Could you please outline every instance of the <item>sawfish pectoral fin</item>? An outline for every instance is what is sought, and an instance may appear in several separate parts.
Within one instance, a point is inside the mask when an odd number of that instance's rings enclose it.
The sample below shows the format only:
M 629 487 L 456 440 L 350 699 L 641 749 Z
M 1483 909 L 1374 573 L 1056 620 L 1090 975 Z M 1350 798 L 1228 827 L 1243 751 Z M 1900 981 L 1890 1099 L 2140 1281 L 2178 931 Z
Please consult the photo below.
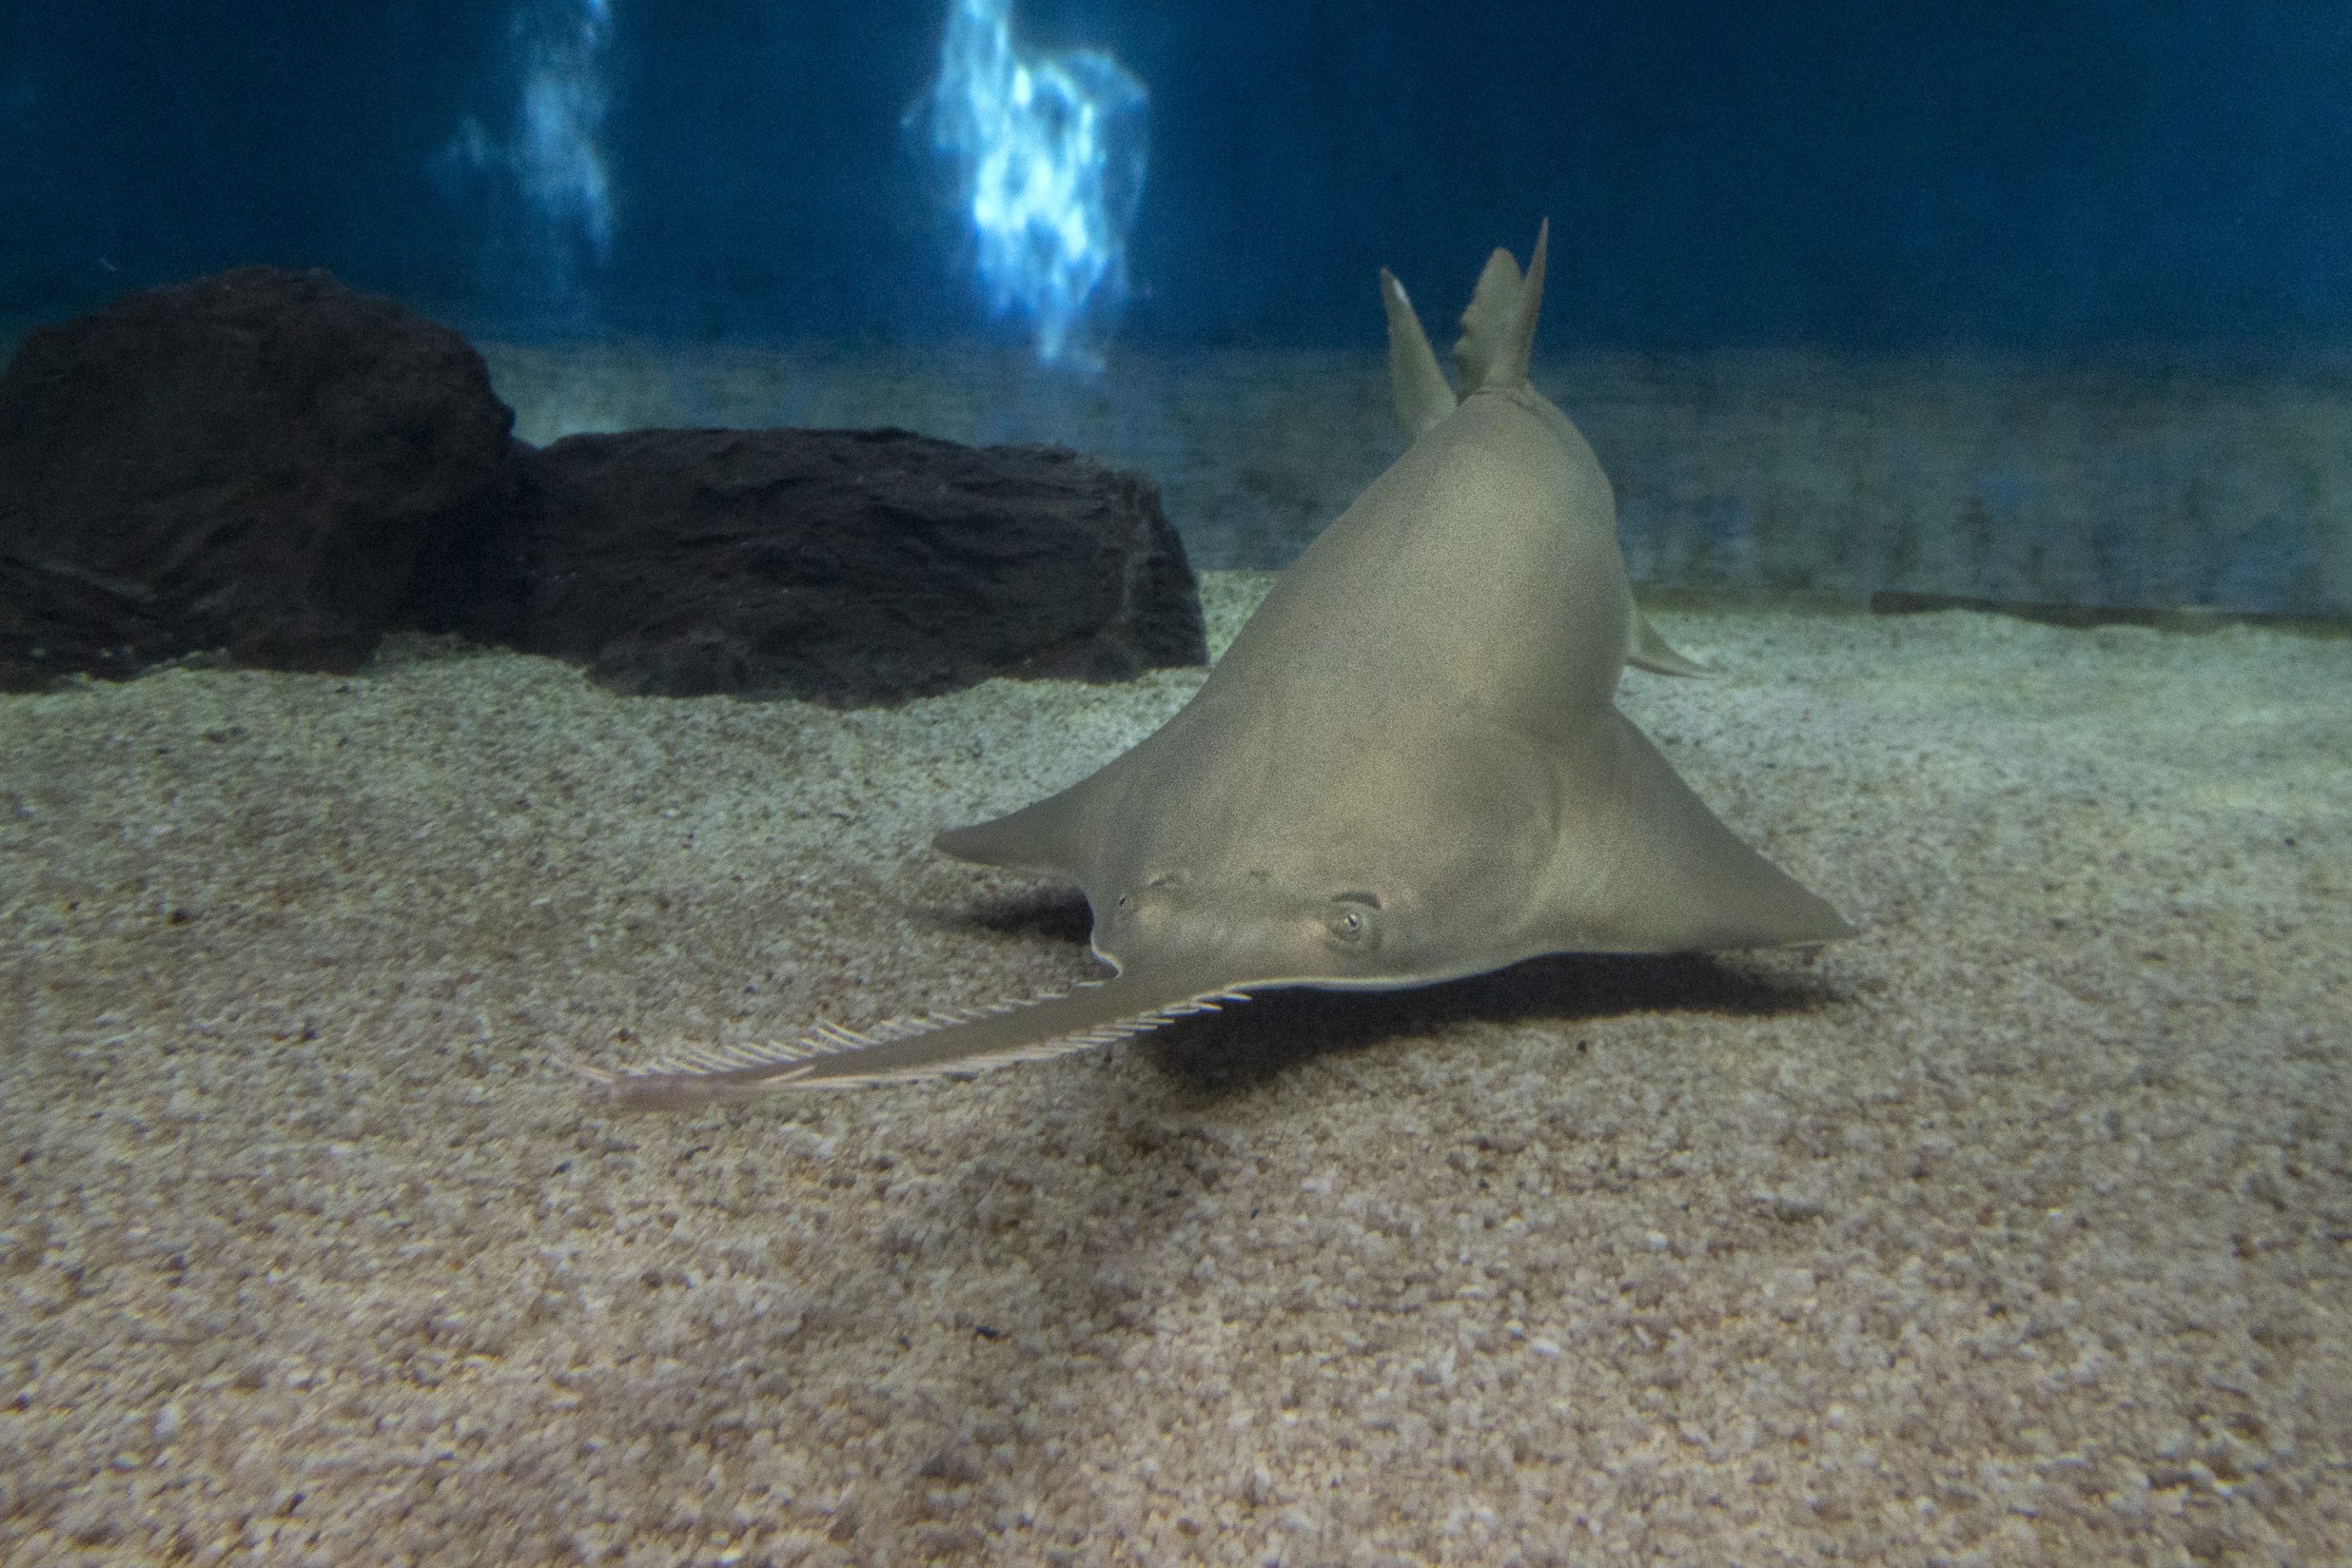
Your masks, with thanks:
M 733 1047 L 689 1047 L 641 1067 L 613 1073 L 581 1069 L 616 1110 L 639 1111 L 688 1111 L 718 1101 L 779 1090 L 845 1088 L 920 1080 L 1088 1049 L 1158 1028 L 1175 1018 L 1245 999 L 1241 990 L 1205 977 L 1124 975 L 1023 1003 L 896 1020 L 857 1031 L 824 1024 L 798 1040 Z
M 1681 952 L 1812 944 L 1851 936 L 1855 930 L 1836 910 L 1737 837 L 1696 795 L 1640 730 L 1612 707 L 1582 744 L 1564 777 L 1562 839 L 1540 897 L 1536 929 L 1551 939 L 1553 952 Z
M 1631 620 L 1627 663 L 1649 673 L 1682 677 L 1713 677 L 1720 672 L 1687 658 L 1671 646 L 1637 607 Z
M 995 866 L 1069 882 L 1081 882 L 1087 860 L 1084 847 L 1094 840 L 1093 820 L 1105 806 L 1105 792 L 1114 786 L 1105 779 L 1108 768 L 1070 787 L 1009 814 L 981 823 L 943 830 L 934 836 L 933 846 L 941 852 L 971 863 Z

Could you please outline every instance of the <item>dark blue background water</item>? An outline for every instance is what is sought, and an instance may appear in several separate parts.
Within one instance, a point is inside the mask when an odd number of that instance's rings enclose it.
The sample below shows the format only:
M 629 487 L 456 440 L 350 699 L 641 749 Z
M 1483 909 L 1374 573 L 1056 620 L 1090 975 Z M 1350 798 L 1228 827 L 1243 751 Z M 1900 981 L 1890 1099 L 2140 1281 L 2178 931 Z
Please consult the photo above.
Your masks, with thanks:
M 1136 289 L 1121 334 L 1148 342 L 1372 342 L 1369 278 L 1381 262 L 1453 290 L 1493 244 L 1524 248 L 1540 215 L 1553 217 L 1561 342 L 1651 346 L 1730 342 L 2049 348 L 2174 345 L 2259 357 L 2352 348 L 2352 6 L 2284 0 L 2057 0 L 2015 5 L 1815 0 L 1796 4 L 1129 4 L 1025 0 L 1014 24 L 1033 42 L 1107 47 L 1152 91 L 1152 163 L 1129 261 Z M 938 178 L 901 117 L 934 71 L 945 0 L 614 0 L 604 142 L 617 217 L 613 255 L 562 300 L 484 242 L 487 196 L 436 188 L 430 167 L 465 114 L 499 115 L 513 90 L 508 9 L 457 1 L 7 0 L 0 7 L 0 312 L 63 315 L 140 284 L 250 260 L 319 266 L 478 323 L 713 334 L 967 332 L 982 322 Z

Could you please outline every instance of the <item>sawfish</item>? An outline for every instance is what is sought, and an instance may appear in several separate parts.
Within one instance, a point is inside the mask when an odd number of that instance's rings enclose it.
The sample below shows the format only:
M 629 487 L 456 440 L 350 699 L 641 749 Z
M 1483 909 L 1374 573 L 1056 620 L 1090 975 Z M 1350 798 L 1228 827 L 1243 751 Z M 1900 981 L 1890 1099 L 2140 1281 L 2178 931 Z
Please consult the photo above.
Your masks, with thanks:
M 1617 541 L 1612 489 L 1581 434 L 1528 382 L 1549 248 L 1546 224 L 1523 277 L 1507 251 L 1487 263 L 1455 353 L 1461 392 L 1448 388 L 1401 285 L 1382 272 L 1396 405 L 1412 444 L 1282 574 L 1192 700 L 1153 733 L 1080 782 L 1004 816 L 937 835 L 944 854 L 1079 887 L 1094 913 L 1091 948 L 1111 977 L 1025 1002 L 894 1020 L 858 1031 L 824 1024 L 795 1041 L 686 1049 L 636 1068 L 595 1076 L 619 1107 L 669 1110 L 761 1091 L 913 1080 L 1097 1047 L 1277 987 L 1381 990 L 1424 986 L 1559 952 L 1659 952 L 1813 944 L 1852 934 L 1838 911 L 1733 835 L 1613 701 L 1626 663 L 1684 675 L 1697 671 L 1638 616 Z

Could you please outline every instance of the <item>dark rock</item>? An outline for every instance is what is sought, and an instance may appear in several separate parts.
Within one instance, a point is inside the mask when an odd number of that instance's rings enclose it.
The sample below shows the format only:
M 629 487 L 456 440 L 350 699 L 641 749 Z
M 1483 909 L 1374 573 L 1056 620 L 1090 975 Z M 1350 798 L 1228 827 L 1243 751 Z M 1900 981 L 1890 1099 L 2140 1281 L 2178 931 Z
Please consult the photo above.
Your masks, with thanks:
M 387 300 L 357 295 L 323 273 L 250 268 L 128 296 L 101 312 L 28 334 L 0 379 L 0 679 L 19 686 L 73 670 L 124 675 L 157 659 L 225 647 L 240 660 L 280 668 L 350 670 L 397 621 L 496 637 L 515 620 L 515 578 L 499 531 L 509 526 L 518 479 L 509 411 L 492 393 L 483 361 L 461 337 Z
M 599 682 L 628 693 L 794 695 L 838 706 L 889 702 L 947 691 L 997 675 L 1118 680 L 1157 666 L 1205 663 L 1203 625 L 1193 578 L 1151 482 L 1063 449 L 1031 447 L 973 448 L 899 431 L 660 430 L 568 437 L 542 451 L 537 466 L 543 509 L 529 546 L 537 582 L 525 641 L 530 649 L 585 663 Z
M 1006 674 L 1125 679 L 1151 666 L 1205 661 L 1201 610 L 1181 548 L 1149 481 L 1059 449 L 964 447 L 895 431 L 658 431 L 572 438 L 541 453 L 515 443 L 481 359 L 457 334 L 314 273 L 253 268 L 127 297 L 100 313 L 28 335 L 0 378 L 0 686 L 38 685 L 71 670 L 126 676 L 154 661 L 221 647 L 247 664 L 348 671 L 394 626 L 458 632 L 585 662 L 604 684 L 632 692 L 790 694 L 843 705 L 898 700 Z

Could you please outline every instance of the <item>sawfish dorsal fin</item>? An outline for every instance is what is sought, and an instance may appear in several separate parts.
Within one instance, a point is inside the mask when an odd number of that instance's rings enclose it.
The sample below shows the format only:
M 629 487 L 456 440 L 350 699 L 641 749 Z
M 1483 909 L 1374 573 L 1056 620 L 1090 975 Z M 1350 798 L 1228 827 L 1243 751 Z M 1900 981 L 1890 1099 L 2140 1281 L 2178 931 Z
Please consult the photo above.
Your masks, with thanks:
M 1490 254 L 1475 286 L 1473 296 L 1460 318 L 1461 332 L 1454 350 L 1457 383 L 1465 395 L 1483 384 L 1516 316 L 1523 279 L 1510 251 L 1498 247 Z
M 1523 277 L 1509 250 L 1498 247 L 1490 254 L 1461 319 L 1463 331 L 1454 350 L 1459 393 L 1448 386 L 1405 289 L 1389 268 L 1381 269 L 1382 299 L 1388 324 L 1391 387 L 1399 423 L 1410 438 L 1418 438 L 1456 407 L 1460 397 L 1488 387 L 1506 390 L 1527 382 L 1532 342 L 1539 316 L 1548 250 L 1549 219 L 1543 221 L 1527 274 Z
M 1508 251 L 1498 247 L 1490 255 L 1462 318 L 1463 334 L 1454 353 L 1465 394 L 1490 384 L 1505 390 L 1526 380 L 1529 351 L 1540 308 L 1548 246 L 1549 220 L 1544 221 L 1525 278 Z M 1399 418 L 1410 437 L 1416 437 L 1457 405 L 1437 372 L 1435 362 L 1401 283 L 1384 268 L 1381 276 L 1389 320 L 1391 375 Z M 1649 673 L 1685 677 L 1706 677 L 1716 672 L 1676 651 L 1636 607 L 1630 620 L 1626 663 Z M 1444 396 L 1442 407 L 1418 388 L 1433 383 Z M 1565 417 L 1546 403 L 1546 412 L 1565 426 Z
M 1454 352 L 1461 396 L 1485 389 L 1508 390 L 1527 382 L 1534 335 L 1540 313 L 1548 254 L 1549 219 L 1541 226 L 1524 278 L 1508 250 L 1498 248 L 1490 255 L 1462 318 L 1463 332 Z
M 1478 389 L 1508 391 L 1528 384 L 1533 342 L 1540 314 L 1547 267 L 1549 219 L 1542 222 L 1527 271 L 1518 289 L 1507 331 L 1478 384 Z
M 1388 326 L 1391 386 L 1397 417 L 1409 440 L 1417 438 L 1438 424 L 1458 405 L 1455 393 L 1447 384 L 1403 286 L 1386 267 L 1380 275 Z

